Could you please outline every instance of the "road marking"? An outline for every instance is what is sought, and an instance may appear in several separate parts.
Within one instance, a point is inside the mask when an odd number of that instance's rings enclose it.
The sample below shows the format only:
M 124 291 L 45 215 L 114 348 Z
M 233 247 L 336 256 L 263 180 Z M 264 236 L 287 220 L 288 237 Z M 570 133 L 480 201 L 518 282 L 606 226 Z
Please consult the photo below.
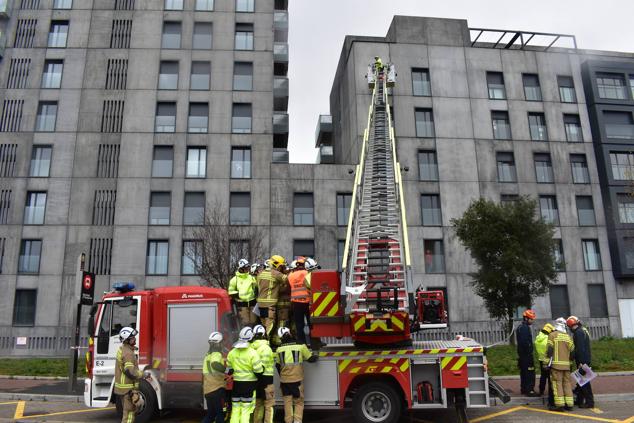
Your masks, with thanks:
M 99 408 L 89 409 L 75 410 L 59 412 L 50 413 L 46 414 L 30 415 L 17 417 L 17 409 L 16 412 L 16 417 L 13 419 L 22 419 L 53 416 L 60 415 L 64 415 L 80 413 L 95 412 L 110 410 L 113 410 L 117 407 L 108 407 L 104 408 Z
M 589 409 L 593 412 L 597 414 L 603 414 L 603 411 L 598 408 L 594 407 L 593 408 Z
M 25 407 L 25 401 L 18 401 L 17 404 L 14 416 L 14 419 L 18 419 L 23 417 L 23 415 Z
M 563 416 L 567 416 L 574 417 L 579 419 L 583 419 L 597 421 L 613 423 L 621 423 L 620 420 L 613 419 L 609 419 L 597 417 L 570 413 L 564 412 L 559 412 L 547 410 L 524 406 L 522 408 L 527 410 L 555 415 Z
M 631 417 L 630 417 L 626 419 L 621 421 L 620 423 L 634 423 L 634 416 L 633 416 Z
M 470 420 L 471 423 L 475 423 L 492 419 L 493 418 L 511 413 L 515 412 L 524 408 L 525 407 L 519 406 L 510 409 L 498 412 L 483 416 L 473 419 Z
M 17 404 L 19 402 L 17 401 L 13 401 L 9 402 L 4 402 L 0 403 L 0 405 L 1 405 Z

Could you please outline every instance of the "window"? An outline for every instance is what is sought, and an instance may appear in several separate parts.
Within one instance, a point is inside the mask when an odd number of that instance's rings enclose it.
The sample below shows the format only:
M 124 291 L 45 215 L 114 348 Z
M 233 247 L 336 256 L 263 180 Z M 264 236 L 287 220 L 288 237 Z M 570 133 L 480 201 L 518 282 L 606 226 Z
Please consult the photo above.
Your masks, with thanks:
M 631 96 L 634 100 L 634 75 L 629 75 L 629 79 L 630 93 Z
M 212 49 L 212 23 L 206 22 L 195 22 L 194 27 L 192 47 L 194 49 Z
M 550 154 L 546 153 L 536 153 L 534 156 L 535 169 L 536 175 L 536 179 L 537 183 L 553 183 L 553 171 L 551 159 Z
M 556 270 L 559 272 L 565 272 L 565 258 L 563 248 L 563 244 L 561 239 L 555 239 L 556 243 L 553 253 L 555 261 Z
M 627 99 L 627 90 L 624 75 L 620 74 L 606 73 L 598 73 L 596 75 L 596 81 L 599 97 L 603 99 L 608 99 L 623 100 Z
M 529 113 L 528 116 L 530 136 L 532 141 L 548 141 L 548 136 L 546 124 L 545 117 L 543 113 Z
M 176 103 L 172 102 L 158 102 L 157 105 L 156 111 L 155 132 L 167 132 L 171 133 L 175 132 L 176 118 Z
M 497 152 L 496 155 L 497 164 L 498 182 L 517 182 L 517 177 L 514 159 L 514 156 L 512 152 Z
M 435 136 L 433 113 L 432 109 L 427 109 L 415 108 L 415 114 L 416 136 L 419 137 L 427 137 L 431 138 Z
M 181 22 L 164 22 L 162 35 L 161 48 L 168 49 L 179 49 L 181 44 Z
M 52 146 L 33 146 L 30 165 L 29 177 L 49 177 L 51 159 L 52 153 Z
M 505 87 L 504 82 L 503 74 L 500 72 L 487 72 L 486 77 L 488 89 L 488 93 L 489 99 L 506 99 Z
M 491 111 L 492 120 L 493 132 L 494 139 L 499 139 L 504 140 L 511 139 L 511 129 L 510 124 L 509 115 L 507 111 Z
M 42 240 L 22 240 L 20 250 L 18 269 L 18 273 L 39 273 L 40 259 L 42 247 Z
M 236 90 L 243 90 L 247 91 L 252 90 L 253 80 L 253 63 L 249 62 L 234 62 L 233 89 Z
M 254 40 L 253 28 L 253 24 L 247 23 L 236 23 L 235 38 L 235 50 L 253 50 L 254 46 L 253 44 Z
M 429 71 L 428 69 L 412 68 L 412 78 L 413 96 L 431 96 L 431 85 Z
M 425 273 L 444 273 L 445 271 L 443 240 L 424 240 L 424 246 Z
M 251 149 L 248 147 L 233 147 L 231 153 L 231 178 L 240 179 L 246 179 L 251 178 Z
M 170 225 L 171 196 L 171 193 L 167 192 L 152 192 L 150 199 L 149 222 L 150 225 Z
M 190 241 L 183 241 L 182 257 L 181 264 L 181 274 L 186 275 L 199 275 L 198 269 L 202 268 L 203 258 L 203 241 Z
M 305 257 L 315 257 L 315 251 L 314 240 L 310 239 L 311 240 L 293 240 L 293 256 L 296 257 L 302 256 Z
M 337 270 L 341 272 L 342 270 L 343 259 L 345 247 L 345 240 L 338 240 L 337 243 L 337 260 L 336 267 L 337 265 Z
M 539 78 L 537 74 L 522 74 L 523 81 L 525 98 L 528 101 L 542 101 L 542 97 L 540 85 Z
M 153 152 L 152 173 L 152 177 L 172 177 L 173 159 L 173 146 L 155 146 Z
M 51 132 L 55 131 L 57 110 L 57 102 L 47 101 L 41 101 L 38 106 L 38 114 L 37 112 L 35 131 L 42 132 Z
M 422 224 L 422 225 L 427 226 L 442 226 L 442 220 L 440 200 L 439 195 L 431 195 L 425 194 L 421 196 Z
M 24 211 L 23 224 L 28 225 L 40 225 L 44 224 L 45 213 L 47 193 L 45 192 L 27 192 L 26 198 L 26 202 Z
M 165 10 L 183 10 L 183 0 L 165 0 Z
M 565 285 L 551 285 L 550 289 L 550 293 L 551 315 L 553 319 L 563 316 L 570 316 L 570 311 L 569 300 L 567 286 Z
M 573 78 L 570 76 L 558 76 L 557 78 L 559 87 L 560 101 L 564 103 L 576 103 L 576 95 Z
M 190 103 L 189 109 L 188 126 L 188 133 L 206 133 L 208 130 L 208 118 L 209 112 L 208 107 L 208 103 Z
M 198 11 L 213 11 L 214 5 L 214 0 L 196 0 L 195 6 L 195 10 Z
M 255 0 L 236 0 L 236 12 L 254 12 L 254 4 Z
M 314 216 L 313 193 L 294 193 L 293 203 L 294 225 L 314 225 Z
M 570 157 L 572 172 L 573 183 L 578 184 L 586 184 L 590 183 L 590 180 L 588 167 L 585 154 L 571 154 Z
M 252 105 L 249 103 L 234 103 L 232 109 L 232 133 L 251 133 L 252 117 Z
M 205 205 L 205 192 L 186 192 L 184 200 L 183 225 L 202 225 L 204 221 Z
M 596 225 L 596 220 L 593 205 L 593 201 L 591 196 L 576 196 L 576 202 L 579 225 L 582 226 L 592 226 Z
M 595 318 L 603 318 L 608 317 L 608 311 L 604 284 L 589 284 L 587 287 L 590 313 L 590 317 Z
M 160 64 L 159 77 L 159 81 L 158 88 L 164 90 L 173 90 L 177 89 L 178 85 L 179 67 L 179 63 L 175 61 L 161 61 Z
M 583 137 L 581 125 L 579 115 L 573 114 L 564 114 L 564 125 L 566 136 L 567 142 L 583 142 Z
M 519 199 L 519 195 L 515 194 L 501 194 L 500 198 L 500 202 L 503 204 L 507 204 L 512 203 L 518 200 Z
M 439 180 L 437 159 L 435 151 L 419 151 L 418 153 L 419 175 L 419 179 L 423 181 L 435 181 Z
M 249 192 L 232 192 L 230 195 L 230 225 L 250 225 L 250 212 L 251 198 Z
M 187 178 L 204 178 L 206 175 L 206 147 L 188 147 L 187 152 L 186 175 Z
M 634 180 L 634 151 L 629 152 L 610 152 L 610 159 L 611 163 L 612 173 L 614 180 Z
M 350 209 L 351 208 L 352 194 L 350 193 L 341 193 L 336 195 L 337 215 L 337 226 L 347 226 L 348 224 Z
M 618 194 L 617 197 L 619 220 L 620 224 L 634 224 L 634 197 L 628 194 Z
M 556 196 L 539 196 L 539 201 L 541 216 L 544 221 L 551 224 L 555 225 L 559 225 L 559 217 Z
M 211 66 L 210 62 L 206 62 L 194 61 L 192 64 L 191 75 L 191 79 L 190 86 L 191 90 L 209 90 L 210 86 L 210 70 Z
M 72 0 L 54 0 L 53 8 L 56 9 L 71 9 L 72 7 Z
M 149 240 L 147 250 L 147 264 L 146 273 L 149 275 L 166 275 L 168 272 L 168 266 L 169 244 L 167 240 Z
M 33 289 L 17 289 L 15 292 L 13 315 L 13 326 L 34 326 L 35 322 L 36 303 L 37 291 Z
M 631 112 L 619 111 L 603 111 L 603 115 L 605 123 L 606 138 L 621 139 L 634 139 L 634 122 Z
M 601 270 L 602 265 L 601 262 L 600 252 L 598 242 L 597 240 L 582 240 L 583 253 L 584 257 L 584 269 L 587 271 L 592 271 Z
M 627 269 L 634 269 L 634 237 L 624 237 L 623 240 L 624 251 L 625 265 Z
M 63 60 L 45 60 L 41 83 L 41 88 L 60 88 L 63 70 Z
M 65 48 L 67 43 L 67 39 L 69 27 L 69 21 L 52 21 L 51 24 L 48 36 L 48 42 L 47 46 L 50 48 Z

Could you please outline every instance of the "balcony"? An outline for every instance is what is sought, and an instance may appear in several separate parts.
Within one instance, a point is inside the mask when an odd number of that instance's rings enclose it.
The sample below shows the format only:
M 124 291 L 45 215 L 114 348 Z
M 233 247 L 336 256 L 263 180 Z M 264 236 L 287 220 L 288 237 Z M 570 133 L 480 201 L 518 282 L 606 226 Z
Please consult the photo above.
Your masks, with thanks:
M 288 134 L 289 130 L 289 114 L 285 113 L 274 112 L 273 119 L 273 134 Z
M 329 145 L 323 145 L 319 147 L 319 151 L 317 159 L 317 163 L 320 164 L 332 164 L 335 162 L 334 159 L 334 150 L 333 146 Z
M 275 62 L 288 63 L 289 53 L 288 43 L 275 42 L 273 49 L 273 57 Z
M 332 145 L 332 137 L 333 133 L 332 116 L 330 115 L 320 115 L 318 121 L 315 134 L 315 147 L 319 147 L 322 145 Z
M 284 10 L 275 10 L 274 13 L 274 29 L 277 30 L 288 30 L 288 12 Z
M 4 53 L 6 44 L 6 37 L 4 32 L 2 31 L 0 31 L 0 60 L 4 57 Z
M 285 148 L 274 148 L 272 152 L 272 163 L 289 163 L 289 153 L 287 149 Z
M 284 77 L 275 77 L 274 80 L 273 92 L 274 96 L 274 110 L 286 112 L 288 108 L 289 86 L 289 82 L 288 78 Z
M 10 5 L 10 0 L 0 0 L 0 19 L 9 19 L 11 14 Z

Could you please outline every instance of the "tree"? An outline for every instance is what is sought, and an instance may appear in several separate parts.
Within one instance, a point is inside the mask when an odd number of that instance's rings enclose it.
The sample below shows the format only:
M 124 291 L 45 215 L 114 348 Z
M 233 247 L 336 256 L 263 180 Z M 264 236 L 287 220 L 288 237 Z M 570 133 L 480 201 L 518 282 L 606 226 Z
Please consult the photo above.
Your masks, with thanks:
M 553 226 L 538 218 L 536 212 L 536 200 L 521 196 L 518 200 L 501 204 L 484 199 L 480 199 L 472 203 L 461 218 L 451 220 L 457 236 L 469 251 L 478 266 L 478 270 L 472 274 L 472 284 L 476 294 L 482 298 L 490 315 L 497 320 L 504 320 L 509 334 L 512 330 L 514 314 L 519 306 L 530 307 L 536 297 L 546 294 L 549 290 L 550 284 L 557 276 L 557 263 L 553 252 L 557 244 L 553 238 L 554 232 Z
M 244 258 L 252 262 L 258 260 L 263 263 L 265 250 L 265 240 L 266 234 L 262 227 L 241 225 L 229 225 L 229 216 L 222 204 L 217 203 L 205 212 L 202 225 L 192 228 L 192 237 L 196 242 L 187 243 L 184 254 L 192 263 L 196 273 L 200 276 L 205 285 L 226 289 L 230 279 L 235 273 L 238 260 Z

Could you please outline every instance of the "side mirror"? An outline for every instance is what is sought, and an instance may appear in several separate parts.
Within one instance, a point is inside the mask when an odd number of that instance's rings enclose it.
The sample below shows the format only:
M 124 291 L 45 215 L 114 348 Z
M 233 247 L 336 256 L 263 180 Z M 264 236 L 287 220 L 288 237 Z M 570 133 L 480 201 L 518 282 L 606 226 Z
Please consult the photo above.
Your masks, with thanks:
M 93 304 L 90 309 L 89 318 L 87 326 L 88 334 L 90 336 L 94 336 L 95 332 L 95 315 L 97 311 L 98 307 L 99 304 Z

